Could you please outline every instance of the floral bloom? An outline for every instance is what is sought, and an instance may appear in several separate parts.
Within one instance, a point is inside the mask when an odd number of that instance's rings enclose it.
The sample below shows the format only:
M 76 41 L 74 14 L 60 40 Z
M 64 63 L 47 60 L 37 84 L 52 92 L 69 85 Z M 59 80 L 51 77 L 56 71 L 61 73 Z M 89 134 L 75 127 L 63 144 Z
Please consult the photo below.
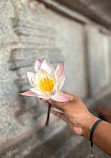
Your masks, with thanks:
M 52 99 L 56 101 L 63 102 L 69 101 L 66 95 L 64 93 L 60 92 L 61 88 L 62 88 L 65 81 L 64 68 L 64 63 L 60 63 L 55 70 L 52 66 L 46 59 L 42 62 L 41 61 L 37 59 L 35 63 L 35 69 L 36 73 L 28 72 L 27 73 L 27 77 L 32 87 L 29 91 L 22 93 L 20 93 L 21 95 L 26 96 L 31 96 L 41 98 L 43 100 L 47 100 Z

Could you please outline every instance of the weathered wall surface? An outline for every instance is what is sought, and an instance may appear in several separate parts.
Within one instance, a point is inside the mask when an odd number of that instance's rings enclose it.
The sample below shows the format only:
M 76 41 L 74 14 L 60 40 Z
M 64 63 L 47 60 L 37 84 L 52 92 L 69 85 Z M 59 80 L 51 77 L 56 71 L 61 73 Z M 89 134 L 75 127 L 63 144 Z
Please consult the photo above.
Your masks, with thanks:
M 111 1 L 109 0 L 104 1 L 104 0 L 78 0 L 72 1 L 74 0 L 56 0 L 60 3 L 61 3 L 67 7 L 69 7 L 69 8 L 78 12 L 78 14 L 80 13 L 91 19 L 97 23 L 101 23 L 104 26 L 110 29 L 111 29 L 111 19 L 110 21 L 111 13 Z M 49 1 L 51 0 L 47 0 L 45 1 Z M 46 0 L 41 0 L 44 1 Z
M 110 65 L 109 57 L 110 53 L 109 49 L 110 41 L 110 36 L 100 31 L 101 26 L 97 26 L 91 23 L 90 25 L 84 24 L 71 19 L 57 12 L 53 11 L 48 8 L 42 3 L 36 1 L 14 0 L 1 0 L 0 3 L 0 123 L 1 121 L 0 130 L 0 153 L 1 155 L 7 151 L 11 147 L 21 143 L 40 130 L 45 128 L 44 125 L 46 116 L 47 106 L 36 98 L 31 98 L 23 97 L 19 95 L 20 92 L 28 90 L 30 86 L 26 78 L 25 73 L 28 71 L 34 71 L 34 63 L 37 57 L 41 60 L 48 59 L 55 67 L 60 62 L 64 62 L 65 64 L 66 83 L 63 89 L 68 92 L 73 93 L 83 98 L 94 97 L 110 84 L 110 74 L 111 70 L 109 65 Z M 58 129 L 54 130 L 54 127 L 50 127 L 52 128 L 51 132 L 47 128 L 48 132 L 44 137 L 44 139 L 48 139 L 48 135 L 54 134 L 60 130 L 66 125 L 61 121 L 59 125 L 57 123 Z M 51 121 L 55 120 L 55 116 L 51 116 Z M 10 155 L 4 157 L 11 157 L 11 153 L 7 153 Z M 40 143 L 43 141 L 41 138 Z
M 90 80 L 91 90 L 91 94 L 94 96 L 98 94 L 96 93 L 100 93 L 100 92 L 103 88 L 108 86 L 110 82 L 110 63 L 109 56 L 110 58 L 109 43 L 109 36 L 101 33 L 96 27 L 95 27 L 89 26 L 91 27 L 87 27 L 87 32 L 88 50 L 88 57 Z

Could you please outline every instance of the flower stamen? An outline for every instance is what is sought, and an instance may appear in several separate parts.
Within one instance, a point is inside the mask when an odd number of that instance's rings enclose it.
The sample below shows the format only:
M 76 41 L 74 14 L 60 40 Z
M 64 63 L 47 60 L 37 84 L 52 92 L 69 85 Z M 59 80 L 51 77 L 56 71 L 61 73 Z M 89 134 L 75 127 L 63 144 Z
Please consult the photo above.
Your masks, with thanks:
M 39 87 L 40 87 L 42 91 L 52 92 L 53 90 L 54 84 L 52 80 L 47 77 L 42 79 L 41 79 L 39 83 Z

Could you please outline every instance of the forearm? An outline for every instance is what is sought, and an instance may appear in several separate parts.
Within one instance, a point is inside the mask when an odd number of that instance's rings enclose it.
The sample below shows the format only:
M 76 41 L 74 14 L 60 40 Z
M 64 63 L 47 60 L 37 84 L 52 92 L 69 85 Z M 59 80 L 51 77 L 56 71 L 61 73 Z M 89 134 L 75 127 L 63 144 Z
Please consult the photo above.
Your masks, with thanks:
M 105 152 L 111 156 L 111 124 L 105 121 L 103 121 L 99 123 L 94 131 L 93 136 L 93 143 L 95 144 Z M 93 125 L 98 119 L 98 118 L 92 115 L 92 117 L 88 123 L 88 124 L 87 128 L 88 127 L 87 131 L 85 135 L 85 137 L 89 139 L 91 130 Z
M 95 144 L 105 152 L 111 156 L 111 124 L 105 121 L 102 121 L 96 128 L 94 132 L 93 139 L 94 144 Z

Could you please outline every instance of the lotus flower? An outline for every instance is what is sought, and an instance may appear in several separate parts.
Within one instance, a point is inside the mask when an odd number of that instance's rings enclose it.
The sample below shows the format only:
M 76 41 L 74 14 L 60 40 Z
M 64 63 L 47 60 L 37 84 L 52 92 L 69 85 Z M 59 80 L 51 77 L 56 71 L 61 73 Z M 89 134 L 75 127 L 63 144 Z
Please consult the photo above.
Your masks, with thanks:
M 31 96 L 41 98 L 43 100 L 47 100 L 52 99 L 56 101 L 63 102 L 69 101 L 66 95 L 64 93 L 60 92 L 61 88 L 62 88 L 65 81 L 64 68 L 64 63 L 60 63 L 55 70 L 52 66 L 46 59 L 42 62 L 41 61 L 37 59 L 35 63 L 35 69 L 36 73 L 28 72 L 27 73 L 27 77 L 32 87 L 29 91 L 22 93 L 20 93 L 21 95 L 26 96 Z

